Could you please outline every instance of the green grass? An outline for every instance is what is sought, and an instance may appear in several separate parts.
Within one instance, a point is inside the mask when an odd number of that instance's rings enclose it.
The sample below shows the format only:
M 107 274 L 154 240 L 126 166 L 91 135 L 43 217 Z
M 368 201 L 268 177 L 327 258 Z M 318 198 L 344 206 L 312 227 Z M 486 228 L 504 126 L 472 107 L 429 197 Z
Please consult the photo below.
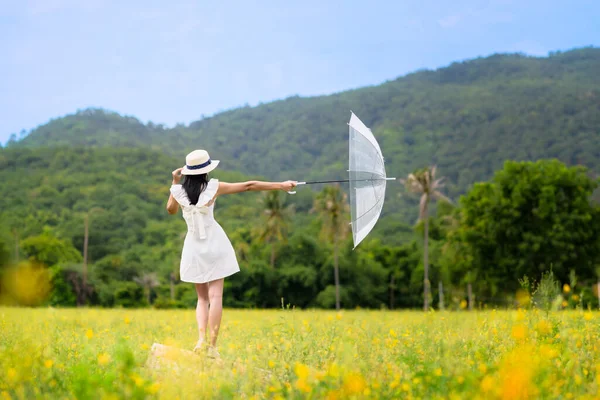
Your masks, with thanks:
M 220 339 L 221 363 L 198 356 L 168 356 L 157 370 L 145 366 L 152 344 L 157 342 L 189 350 L 194 346 L 197 334 L 193 311 L 0 308 L 0 398 L 294 398 L 511 398 L 595 398 L 600 376 L 600 315 L 594 312 L 570 311 L 550 313 L 531 311 L 435 312 L 346 311 L 341 312 L 281 310 L 277 311 L 247 310 L 225 310 Z

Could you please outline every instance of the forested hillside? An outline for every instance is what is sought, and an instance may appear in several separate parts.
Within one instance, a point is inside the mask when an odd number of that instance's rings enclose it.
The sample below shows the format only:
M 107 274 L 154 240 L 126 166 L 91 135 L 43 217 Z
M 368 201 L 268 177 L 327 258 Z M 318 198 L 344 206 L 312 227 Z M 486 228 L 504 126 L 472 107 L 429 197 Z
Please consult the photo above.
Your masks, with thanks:
M 390 176 L 401 176 L 425 164 L 437 163 L 441 174 L 450 181 L 449 194 L 454 197 L 476 181 L 489 179 L 507 158 L 525 160 L 556 157 L 569 164 L 583 164 L 594 169 L 600 152 L 597 140 L 600 124 L 600 49 L 587 48 L 552 55 L 546 58 L 535 58 L 518 55 L 498 55 L 454 64 L 438 70 L 417 72 L 380 85 L 327 96 L 308 98 L 294 97 L 281 101 L 233 110 L 183 126 L 168 129 L 152 124 L 144 125 L 134 118 L 97 110 L 87 110 L 53 121 L 34 130 L 22 140 L 9 146 L 29 147 L 69 145 L 100 146 L 143 146 L 163 150 L 180 157 L 192 148 L 207 148 L 215 158 L 223 159 L 222 168 L 273 178 L 303 179 L 345 176 L 347 157 L 347 122 L 351 109 L 370 127 L 381 143 Z

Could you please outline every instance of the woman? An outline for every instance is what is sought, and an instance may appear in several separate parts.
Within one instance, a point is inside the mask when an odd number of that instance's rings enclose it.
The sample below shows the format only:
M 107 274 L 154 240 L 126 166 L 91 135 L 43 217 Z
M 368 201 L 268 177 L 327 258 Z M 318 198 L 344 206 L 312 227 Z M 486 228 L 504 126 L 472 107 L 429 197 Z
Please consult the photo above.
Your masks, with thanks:
M 219 160 L 211 160 L 209 154 L 203 150 L 195 150 L 186 156 L 186 166 L 172 172 L 173 179 L 167 206 L 168 214 L 176 214 L 180 205 L 188 229 L 183 248 L 180 266 L 180 279 L 185 282 L 194 283 L 198 297 L 196 315 L 199 333 L 199 339 L 193 351 L 201 351 L 205 346 L 207 324 L 211 328 L 208 355 L 214 358 L 219 357 L 216 347 L 217 338 L 222 314 L 222 299 L 224 278 L 235 274 L 239 269 L 234 249 L 223 229 L 214 219 L 213 208 L 218 196 L 248 191 L 259 191 L 278 190 L 291 191 L 296 185 L 295 181 L 275 182 L 250 181 L 241 183 L 230 183 L 220 182 L 216 179 L 208 179 L 208 173 L 216 168 Z M 184 175 L 183 185 L 179 183 Z

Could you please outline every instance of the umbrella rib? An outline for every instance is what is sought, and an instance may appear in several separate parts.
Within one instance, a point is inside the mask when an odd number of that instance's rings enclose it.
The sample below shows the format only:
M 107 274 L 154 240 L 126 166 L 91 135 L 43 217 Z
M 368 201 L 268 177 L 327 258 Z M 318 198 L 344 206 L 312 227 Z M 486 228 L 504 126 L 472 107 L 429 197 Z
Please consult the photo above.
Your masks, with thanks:
M 371 208 L 367 210 L 359 216 L 352 221 L 352 222 L 356 221 L 361 218 L 366 214 L 372 210 L 383 200 L 385 196 L 381 196 L 377 201 Z

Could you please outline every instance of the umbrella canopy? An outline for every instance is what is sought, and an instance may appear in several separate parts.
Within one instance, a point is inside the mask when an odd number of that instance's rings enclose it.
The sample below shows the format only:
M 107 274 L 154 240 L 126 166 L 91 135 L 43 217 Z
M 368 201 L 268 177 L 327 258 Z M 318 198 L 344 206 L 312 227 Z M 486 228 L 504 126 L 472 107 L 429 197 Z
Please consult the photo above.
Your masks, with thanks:
M 349 173 L 351 220 L 354 248 L 366 237 L 376 224 L 383 207 L 387 180 L 392 180 L 396 178 L 387 178 L 385 169 L 384 160 L 380 147 L 371 131 L 353 112 L 349 122 Z
M 353 236 L 354 248 L 368 235 L 375 225 L 380 215 L 384 201 L 387 180 L 396 180 L 396 178 L 387 178 L 385 170 L 384 161 L 380 147 L 371 131 L 353 112 L 349 122 L 349 180 L 332 180 L 297 182 L 297 185 L 349 182 L 350 188 L 351 223 Z M 290 195 L 297 192 L 289 191 Z

